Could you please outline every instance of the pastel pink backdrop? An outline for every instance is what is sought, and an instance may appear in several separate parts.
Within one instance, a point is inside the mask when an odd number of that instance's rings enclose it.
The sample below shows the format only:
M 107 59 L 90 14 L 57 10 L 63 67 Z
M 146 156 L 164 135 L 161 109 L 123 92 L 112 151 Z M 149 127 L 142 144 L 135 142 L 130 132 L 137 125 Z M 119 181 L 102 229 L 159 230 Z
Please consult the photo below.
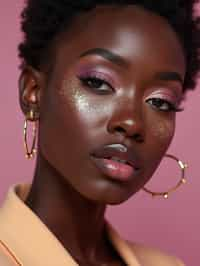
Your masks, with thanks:
M 125 238 L 155 246 L 178 256 L 183 259 L 188 266 L 197 266 L 200 262 L 200 254 L 199 250 L 200 244 L 200 210 L 199 206 L 200 202 L 200 177 L 199 170 L 200 162 L 199 158 L 200 140 L 200 112 L 199 108 L 200 98 L 200 92 L 198 87 L 195 92 L 190 93 L 185 104 L 185 112 L 178 114 L 176 136 L 168 152 L 176 155 L 190 164 L 187 173 L 188 184 L 182 187 L 167 200 L 161 199 L 153 199 L 141 191 L 127 202 L 119 206 L 108 207 L 107 215 L 108 219 L 112 222 Z M 19 30 L 19 14 L 23 4 L 23 0 L 8 0 L 0 2 L 0 61 L 0 78 L 1 82 L 0 99 L 0 115 L 1 119 L 0 142 L 1 151 L 0 154 L 1 172 L 0 191 L 0 200 L 2 201 L 9 186 L 14 183 L 25 182 L 30 182 L 33 174 L 34 166 L 34 162 L 27 161 L 24 156 L 22 137 L 23 117 L 19 109 L 17 81 L 19 73 L 18 67 L 19 63 L 17 56 L 17 45 L 21 38 Z M 179 173 L 174 164 L 168 160 L 164 160 L 160 168 L 154 178 L 154 188 L 163 188 L 176 180 Z

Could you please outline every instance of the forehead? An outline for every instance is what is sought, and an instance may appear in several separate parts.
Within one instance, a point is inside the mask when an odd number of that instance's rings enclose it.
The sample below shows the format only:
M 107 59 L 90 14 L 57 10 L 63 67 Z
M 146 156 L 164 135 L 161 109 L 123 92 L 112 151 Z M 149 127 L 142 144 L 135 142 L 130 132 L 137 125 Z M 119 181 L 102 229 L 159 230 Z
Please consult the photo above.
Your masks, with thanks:
M 139 6 L 133 5 L 128 5 L 126 6 L 101 6 L 77 16 L 69 28 L 69 30 L 63 33 L 60 44 L 60 53 L 65 56 L 66 53 L 69 60 L 73 60 L 72 56 L 77 56 L 87 50 L 98 47 L 108 49 L 117 54 L 123 57 L 131 64 L 143 64 L 152 63 L 161 67 L 167 68 L 169 67 L 184 73 L 185 69 L 185 60 L 183 50 L 181 44 L 177 35 L 166 19 L 158 15 Z

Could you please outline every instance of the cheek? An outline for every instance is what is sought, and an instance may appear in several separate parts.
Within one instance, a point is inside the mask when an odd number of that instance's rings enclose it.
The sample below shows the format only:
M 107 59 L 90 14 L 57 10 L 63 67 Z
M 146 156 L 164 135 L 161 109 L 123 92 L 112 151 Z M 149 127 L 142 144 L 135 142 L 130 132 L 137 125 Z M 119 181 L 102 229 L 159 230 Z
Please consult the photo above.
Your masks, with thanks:
M 152 134 L 154 138 L 156 138 L 159 143 L 162 143 L 168 146 L 170 143 L 174 135 L 175 127 L 175 120 L 173 117 L 172 119 L 164 120 L 158 120 L 151 125 L 151 134 Z
M 63 81 L 63 82 L 62 86 L 59 92 L 59 95 L 61 99 L 67 103 L 70 108 L 72 108 L 77 117 L 81 123 L 86 125 L 87 126 L 96 126 L 102 122 L 104 121 L 106 115 L 110 112 L 109 107 L 104 101 L 102 96 L 96 95 L 85 88 L 83 88 L 78 80 L 73 78 L 68 78 Z
M 79 112 L 83 112 L 87 115 L 89 115 L 91 114 L 93 110 L 90 106 L 88 100 L 86 96 L 80 92 L 80 87 L 77 81 L 73 79 L 67 79 L 65 80 L 64 80 L 61 88 L 59 92 L 59 94 L 63 100 L 63 101 L 67 101 L 68 104 L 74 108 Z
M 152 176 L 159 165 L 162 159 L 165 155 L 174 135 L 175 125 L 175 121 L 174 117 L 168 118 L 164 117 L 166 118 L 151 117 L 149 121 L 149 125 L 147 135 L 148 133 L 147 140 L 147 149 L 148 151 L 145 156 L 145 161 L 147 166 L 146 169 L 145 176 L 148 178 L 144 178 L 145 182 L 149 180 Z

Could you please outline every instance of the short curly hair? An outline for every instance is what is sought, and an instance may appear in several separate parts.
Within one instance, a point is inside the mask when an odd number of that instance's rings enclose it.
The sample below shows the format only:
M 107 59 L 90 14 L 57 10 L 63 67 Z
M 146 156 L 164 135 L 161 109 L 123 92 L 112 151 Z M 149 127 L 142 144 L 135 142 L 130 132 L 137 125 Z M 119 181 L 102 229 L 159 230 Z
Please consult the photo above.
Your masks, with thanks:
M 196 87 L 197 78 L 199 74 L 200 62 L 199 54 L 200 42 L 200 17 L 197 15 L 194 16 L 194 9 L 199 0 L 134 0 L 130 1 L 122 0 L 78 0 L 26 0 L 26 5 L 21 15 L 21 28 L 24 35 L 24 40 L 19 46 L 19 56 L 21 60 L 21 66 L 22 68 L 29 65 L 39 70 L 45 59 L 45 54 L 56 35 L 67 29 L 75 16 L 81 13 L 92 9 L 99 5 L 109 5 L 113 4 L 118 5 L 127 5 L 133 4 L 142 6 L 147 9 L 156 13 L 161 16 L 165 17 L 178 35 L 184 49 L 187 66 L 186 74 L 184 84 L 184 91 L 190 90 Z

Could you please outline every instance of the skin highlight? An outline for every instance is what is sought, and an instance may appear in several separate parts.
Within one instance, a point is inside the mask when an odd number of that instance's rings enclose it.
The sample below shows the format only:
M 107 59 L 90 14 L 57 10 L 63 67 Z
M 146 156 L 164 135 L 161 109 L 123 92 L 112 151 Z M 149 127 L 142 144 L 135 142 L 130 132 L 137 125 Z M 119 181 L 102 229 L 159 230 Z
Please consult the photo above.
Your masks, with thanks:
M 152 126 L 152 129 L 153 135 L 159 139 L 168 139 L 173 137 L 174 133 L 174 125 L 169 124 L 171 123 L 166 122 L 165 124 L 161 121 L 162 122 L 158 121 L 156 126 Z
M 39 127 L 38 154 L 33 184 L 26 203 L 40 218 L 54 234 L 75 259 L 83 265 L 123 265 L 122 260 L 113 248 L 106 235 L 104 214 L 107 204 L 118 204 L 128 199 L 146 184 L 158 166 L 173 138 L 175 127 L 175 112 L 163 111 L 144 100 L 150 95 L 150 91 L 158 90 L 162 85 L 167 91 L 174 90 L 178 96 L 172 96 L 178 99 L 182 97 L 181 82 L 176 79 L 158 79 L 158 72 L 175 72 L 184 80 L 185 68 L 184 54 L 176 34 L 164 19 L 144 9 L 134 6 L 128 6 L 122 10 L 118 7 L 101 7 L 78 17 L 69 31 L 61 34 L 52 49 L 53 57 L 52 75 L 48 76 L 46 71 L 37 71 L 28 67 L 22 74 L 20 81 L 20 102 L 24 114 L 31 106 L 40 114 Z M 135 155 L 140 163 L 141 169 L 129 183 L 123 183 L 114 181 L 102 175 L 91 162 L 90 155 L 93 150 L 106 144 L 123 142 L 135 150 Z M 87 85 L 80 79 L 80 69 L 89 69 L 81 72 L 84 77 L 93 70 L 107 73 L 112 86 L 108 82 L 100 86 L 104 93 L 95 88 L 91 88 L 91 82 Z M 122 57 L 125 64 L 120 61 L 112 62 L 99 55 L 91 54 L 80 57 L 83 53 L 98 46 Z M 87 31 L 83 27 L 83 23 L 87 22 Z

